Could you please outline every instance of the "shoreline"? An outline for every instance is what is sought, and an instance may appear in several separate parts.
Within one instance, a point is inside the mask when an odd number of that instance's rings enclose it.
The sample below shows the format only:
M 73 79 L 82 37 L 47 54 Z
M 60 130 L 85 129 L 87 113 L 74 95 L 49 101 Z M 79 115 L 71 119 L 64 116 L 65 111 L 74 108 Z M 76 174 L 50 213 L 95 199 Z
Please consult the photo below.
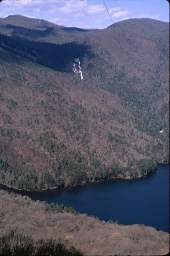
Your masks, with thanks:
M 74 186 L 66 187 L 52 187 L 47 189 L 35 190 L 26 190 L 17 188 L 4 184 L 0 184 L 0 189 L 10 192 L 22 194 L 23 192 L 23 195 L 29 193 L 48 193 L 61 192 L 72 189 L 78 187 L 82 187 L 91 185 L 100 184 L 107 182 L 122 181 L 132 181 L 146 178 L 150 176 L 151 175 L 155 174 L 158 168 L 158 166 L 165 166 L 170 164 L 168 163 L 158 163 L 154 169 L 146 171 L 146 172 L 144 175 L 133 177 L 128 176 L 124 177 L 114 177 L 107 179 L 101 179 L 94 182 L 87 182 L 79 184 Z
M 70 242 L 72 247 L 74 244 L 76 248 L 84 249 L 85 255 L 90 255 L 94 248 L 98 248 L 94 255 L 126 255 L 127 250 L 134 253 L 132 255 L 145 255 L 147 247 L 148 255 L 165 255 L 168 251 L 169 233 L 161 229 L 148 225 L 134 224 L 110 223 L 86 214 L 77 213 L 75 216 L 74 213 L 60 212 L 60 209 L 50 208 L 41 201 L 28 200 L 22 196 L 5 193 L 4 191 L 0 191 L 0 203 L 4 206 L 0 208 L 1 222 L 1 233 L 7 235 L 10 230 L 18 231 L 18 234 L 25 234 L 26 236 L 30 236 L 36 240 L 37 236 L 40 239 L 50 239 L 64 241 L 67 246 Z

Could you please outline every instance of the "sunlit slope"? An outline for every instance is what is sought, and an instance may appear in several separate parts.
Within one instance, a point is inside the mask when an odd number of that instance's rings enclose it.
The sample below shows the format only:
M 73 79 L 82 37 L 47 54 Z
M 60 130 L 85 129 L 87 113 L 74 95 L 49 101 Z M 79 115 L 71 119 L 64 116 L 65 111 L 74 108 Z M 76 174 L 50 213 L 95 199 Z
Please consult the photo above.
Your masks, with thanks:
M 12 194 L 12 193 L 9 194 L 3 191 L 0 191 L 0 214 L 1 218 L 0 227 L 0 254 L 5 255 L 1 252 L 9 252 L 10 247 L 12 252 L 17 251 L 17 244 L 24 252 L 24 256 L 28 252 L 33 250 L 31 245 L 41 239 L 42 240 L 41 244 L 44 248 L 43 253 L 38 254 L 43 256 L 45 252 L 50 250 L 50 255 L 73 255 L 81 256 L 77 253 L 72 253 L 76 250 L 70 250 L 73 252 L 59 252 L 54 250 L 54 244 L 60 243 L 64 244 L 67 248 L 74 246 L 77 250 L 81 251 L 83 255 L 126 255 L 127 251 L 131 255 L 167 255 L 169 248 L 169 234 L 162 231 L 158 231 L 151 227 L 147 227 L 143 225 L 120 225 L 113 222 L 112 223 L 101 221 L 93 217 L 90 217 L 84 214 L 74 213 L 73 209 L 57 205 L 52 205 L 39 201 L 33 202 L 30 198 Z M 46 244 L 52 245 L 48 247 L 43 246 L 47 239 L 51 239 L 53 240 Z
M 0 140 L 0 183 L 23 189 L 41 189 L 49 187 L 64 187 L 116 177 L 128 178 L 139 177 L 145 174 L 154 167 L 156 162 L 164 162 L 168 160 L 168 24 L 149 19 L 129 20 L 115 24 L 105 30 L 92 30 L 88 31 L 75 28 L 65 28 L 42 21 L 40 26 L 39 21 L 17 16 L 13 16 L 7 19 L 0 20 Z M 73 73 L 72 67 L 74 60 L 78 56 L 80 60 L 84 79 L 81 81 L 79 75 Z M 21 28 L 21 19 L 25 20 Z M 164 133 L 159 133 L 162 128 Z M 48 33 L 42 32 L 48 29 Z

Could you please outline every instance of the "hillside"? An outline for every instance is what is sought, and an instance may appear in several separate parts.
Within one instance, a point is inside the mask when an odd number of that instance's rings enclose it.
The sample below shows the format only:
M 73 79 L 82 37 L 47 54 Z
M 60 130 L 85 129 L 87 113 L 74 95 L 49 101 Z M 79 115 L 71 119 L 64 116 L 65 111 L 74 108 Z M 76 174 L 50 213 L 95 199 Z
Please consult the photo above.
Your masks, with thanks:
M 117 23 L 103 30 L 85 30 L 77 28 L 67 28 L 55 25 L 45 21 L 31 19 L 20 16 L 11 16 L 5 19 L 0 19 L 0 159 L 0 183 L 20 189 L 45 189 L 55 187 L 65 187 L 114 178 L 134 178 L 144 176 L 153 169 L 157 163 L 163 163 L 168 161 L 168 101 L 168 23 L 147 19 L 133 19 Z M 80 80 L 79 74 L 73 73 L 72 69 L 75 57 L 80 59 L 84 79 Z M 162 128 L 164 133 L 159 133 Z
M 51 205 L 37 201 L 33 202 L 30 198 L 6 193 L 8 192 L 0 191 L 0 214 L 1 218 L 0 225 L 0 255 L 2 249 L 9 244 L 10 246 L 15 248 L 15 243 L 21 239 L 20 246 L 29 245 L 31 239 L 26 240 L 27 236 L 31 238 L 35 242 L 42 240 L 48 241 L 49 239 L 64 244 L 68 249 L 73 246 L 74 247 L 85 255 L 91 256 L 98 255 L 166 255 L 169 250 L 169 234 L 161 231 L 158 231 L 151 227 L 147 227 L 143 225 L 135 225 L 127 226 L 97 220 L 84 214 L 72 213 L 69 210 L 56 205 Z M 3 244 L 4 238 L 10 237 L 10 240 Z M 72 252 L 63 254 L 63 255 L 75 255 L 79 256 L 79 254 L 70 254 Z M 46 250 L 44 248 L 43 255 L 50 255 L 49 254 L 45 254 Z M 16 236 L 11 236 L 11 230 Z M 62 255 L 62 254 L 50 254 L 51 255 Z M 41 253 L 37 255 L 42 255 Z

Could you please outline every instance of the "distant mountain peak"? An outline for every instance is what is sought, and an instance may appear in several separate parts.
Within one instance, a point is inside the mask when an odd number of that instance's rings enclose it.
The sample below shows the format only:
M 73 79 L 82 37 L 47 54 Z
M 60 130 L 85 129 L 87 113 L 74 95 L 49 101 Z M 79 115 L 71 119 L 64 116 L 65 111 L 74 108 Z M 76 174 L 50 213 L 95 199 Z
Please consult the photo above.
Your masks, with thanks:
M 31 18 L 18 14 L 14 15 L 9 15 L 3 19 L 5 20 L 9 20 L 20 19 L 24 19 L 28 21 L 30 19 L 34 19 L 32 18 Z
M 3 23 L 8 24 L 9 24 L 21 27 L 32 28 L 43 26 L 46 27 L 63 27 L 58 25 L 42 19 L 39 19 L 31 17 L 27 17 L 22 15 L 17 14 L 15 15 L 10 15 L 1 20 Z

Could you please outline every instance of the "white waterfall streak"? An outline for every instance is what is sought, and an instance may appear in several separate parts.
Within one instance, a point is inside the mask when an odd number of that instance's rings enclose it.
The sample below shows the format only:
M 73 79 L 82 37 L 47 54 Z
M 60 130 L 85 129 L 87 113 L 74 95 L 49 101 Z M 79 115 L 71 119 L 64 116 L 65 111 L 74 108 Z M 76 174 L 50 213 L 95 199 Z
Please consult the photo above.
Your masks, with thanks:
M 74 61 L 72 69 L 74 73 L 79 74 L 80 74 L 80 79 L 83 80 L 84 79 L 82 70 L 81 65 L 79 58 L 76 58 Z
M 83 79 L 83 75 L 81 69 L 80 71 L 80 77 L 82 81 Z

